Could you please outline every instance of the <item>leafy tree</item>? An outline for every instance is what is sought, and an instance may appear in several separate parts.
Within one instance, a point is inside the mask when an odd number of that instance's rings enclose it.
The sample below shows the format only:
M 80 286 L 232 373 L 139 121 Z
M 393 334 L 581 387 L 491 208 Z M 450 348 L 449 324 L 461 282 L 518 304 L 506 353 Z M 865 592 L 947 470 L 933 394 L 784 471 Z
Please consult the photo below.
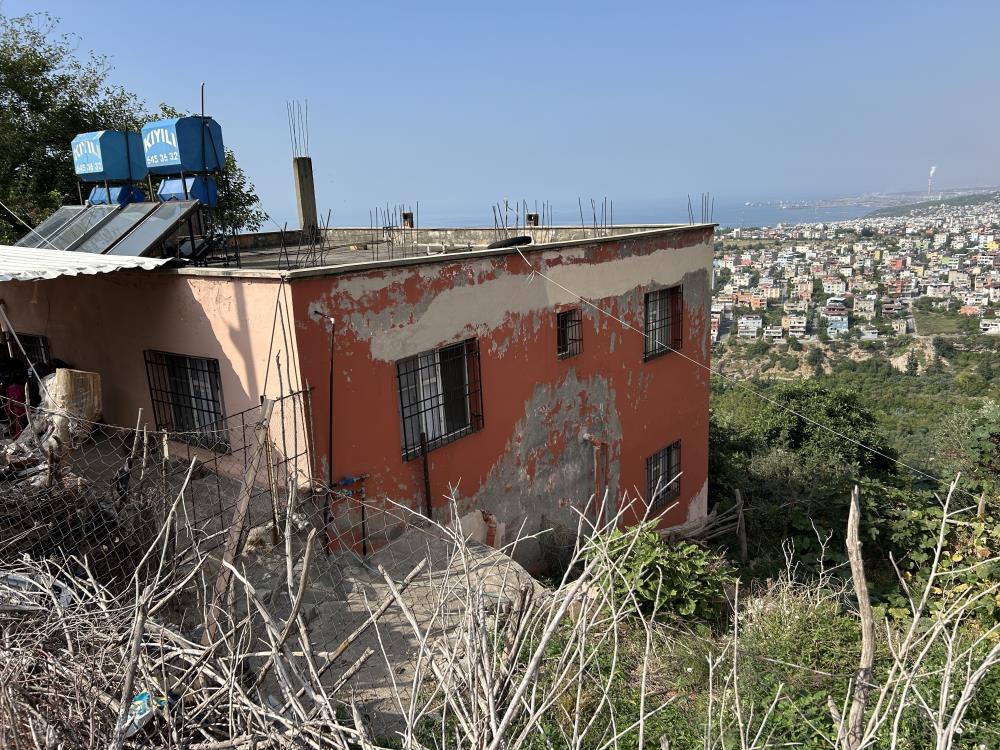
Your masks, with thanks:
M 763 339 L 757 339 L 747 345 L 744 352 L 744 355 L 747 359 L 752 360 L 765 356 L 769 353 L 771 346 L 769 342 Z
M 955 352 L 955 346 L 950 340 L 940 336 L 935 336 L 932 340 L 932 344 L 936 355 L 943 358 L 947 359 L 953 356 Z
M 918 374 L 919 366 L 919 362 L 915 350 L 911 350 L 906 360 L 905 371 L 907 375 L 914 376 Z
M 977 374 L 986 381 L 991 381 L 994 377 L 996 369 L 994 358 L 993 356 L 983 356 L 979 361 L 977 365 Z
M 940 355 L 936 351 L 929 365 L 925 369 L 925 374 L 937 375 L 942 373 L 944 369 Z
M 972 480 L 974 487 L 987 492 L 990 497 L 997 498 L 1000 494 L 1000 404 L 991 399 L 985 399 L 980 406 L 954 410 L 938 427 L 934 436 L 934 443 L 948 470 L 963 473 L 967 480 Z
M 251 232 L 260 230 L 268 217 L 261 205 L 253 184 L 242 168 L 237 163 L 234 152 L 227 148 L 225 154 L 225 165 L 217 210 L 221 223 L 235 232 Z
M 44 12 L 17 16 L 0 15 L 0 199 L 9 209 L 0 209 L 0 243 L 10 243 L 28 230 L 21 222 L 34 226 L 61 204 L 78 201 L 78 182 L 74 173 L 70 149 L 71 139 L 79 133 L 102 129 L 134 129 L 172 109 L 165 107 L 155 114 L 147 113 L 145 104 L 136 95 L 108 81 L 111 67 L 107 58 L 93 53 L 85 57 L 77 56 L 78 38 L 60 31 L 58 20 Z M 232 165 L 225 215 L 235 229 L 258 229 L 264 216 L 252 185 L 227 152 L 227 165 Z
M 24 234 L 26 229 L 13 215 L 30 224 L 36 224 L 77 190 L 69 147 L 72 138 L 99 120 L 111 127 L 121 124 L 113 116 L 135 104 L 122 89 L 108 87 L 105 82 L 107 63 L 105 59 L 94 55 L 82 60 L 73 55 L 74 41 L 69 35 L 57 34 L 57 21 L 47 14 L 31 14 L 18 17 L 0 16 L 0 199 L 9 208 L 0 211 L 0 242 L 7 243 Z
M 719 441 L 710 459 L 711 491 L 724 500 L 733 496 L 733 490 L 739 489 L 753 506 L 747 517 L 749 537 L 757 543 L 760 557 L 777 563 L 775 539 L 793 536 L 797 550 L 806 553 L 817 548 L 815 528 L 839 534 L 844 527 L 851 486 L 856 482 L 891 481 L 895 478 L 894 451 L 873 412 L 855 392 L 825 387 L 814 380 L 772 384 L 764 389 L 763 399 L 742 388 L 716 387 L 710 424 L 710 446 Z
M 215 211 L 215 215 L 220 224 L 229 231 L 258 231 L 267 219 L 267 214 L 263 210 L 254 186 L 244 171 L 237 163 L 234 152 L 226 147 L 225 152 L 224 168 L 219 188 L 219 201 Z M 137 119 L 132 128 L 137 130 L 147 123 L 154 120 L 181 117 L 191 114 L 161 103 L 157 113 L 144 115 Z

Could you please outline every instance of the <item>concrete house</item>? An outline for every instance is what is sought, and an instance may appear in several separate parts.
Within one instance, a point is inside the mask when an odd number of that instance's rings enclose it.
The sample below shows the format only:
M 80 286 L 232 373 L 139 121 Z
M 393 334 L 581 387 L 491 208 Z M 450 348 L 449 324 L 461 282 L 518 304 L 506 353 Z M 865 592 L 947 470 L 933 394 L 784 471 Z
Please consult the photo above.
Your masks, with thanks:
M 757 315 L 744 315 L 739 318 L 737 322 L 737 330 L 739 338 L 756 338 L 760 332 L 763 326 L 763 320 L 761 316 Z
M 782 341 L 784 337 L 784 329 L 780 326 L 766 326 L 762 328 L 764 341 L 775 342 Z
M 807 315 L 786 315 L 782 317 L 782 328 L 787 331 L 789 335 L 795 336 L 800 338 L 806 335 L 807 329 Z
M 595 513 L 594 497 L 641 493 L 665 528 L 699 521 L 707 512 L 710 286 L 714 228 L 709 225 L 646 225 L 598 228 L 524 226 L 529 245 L 487 248 L 499 238 L 494 229 L 398 229 L 392 237 L 368 228 L 322 230 L 322 246 L 277 233 L 240 236 L 240 266 L 139 263 L 100 266 L 110 255 L 65 251 L 80 267 L 73 271 L 51 251 L 0 247 L 0 296 L 17 334 L 45 345 L 47 353 L 102 375 L 105 421 L 133 426 L 140 407 L 150 416 L 150 428 L 200 430 L 294 388 L 308 391 L 308 412 L 297 426 L 309 448 L 308 482 L 332 485 L 345 476 L 364 476 L 368 504 L 396 502 L 448 519 L 448 494 L 454 489 L 460 515 L 490 516 L 496 521 L 495 545 L 544 528 L 577 528 L 576 512 Z M 364 533 L 354 526 L 328 538 L 365 550 L 394 534 L 392 515 L 369 514 Z M 517 547 L 513 555 L 530 569 L 540 569 L 544 556 L 537 540 Z M 354 510 L 337 506 L 331 517 L 348 517 Z
M 874 318 L 876 314 L 876 299 L 873 297 L 855 299 L 854 304 L 853 311 L 856 316 L 862 317 L 868 319 Z

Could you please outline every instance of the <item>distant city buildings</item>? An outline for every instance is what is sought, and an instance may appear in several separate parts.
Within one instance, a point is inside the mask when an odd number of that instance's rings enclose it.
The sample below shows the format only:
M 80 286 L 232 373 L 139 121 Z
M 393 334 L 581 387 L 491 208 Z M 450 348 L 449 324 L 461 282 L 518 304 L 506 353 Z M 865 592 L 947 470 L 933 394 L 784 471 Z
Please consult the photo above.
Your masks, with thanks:
M 719 233 L 722 250 L 715 257 L 716 284 L 712 309 L 712 341 L 719 341 L 729 330 L 740 339 L 760 339 L 776 342 L 790 336 L 797 338 L 851 336 L 866 341 L 915 333 L 913 310 L 916 300 L 933 309 L 979 318 L 981 332 L 1000 335 L 1000 323 L 994 312 L 1000 307 L 1000 196 L 985 202 L 968 205 L 941 204 L 890 217 L 872 217 L 834 223 L 724 230 Z

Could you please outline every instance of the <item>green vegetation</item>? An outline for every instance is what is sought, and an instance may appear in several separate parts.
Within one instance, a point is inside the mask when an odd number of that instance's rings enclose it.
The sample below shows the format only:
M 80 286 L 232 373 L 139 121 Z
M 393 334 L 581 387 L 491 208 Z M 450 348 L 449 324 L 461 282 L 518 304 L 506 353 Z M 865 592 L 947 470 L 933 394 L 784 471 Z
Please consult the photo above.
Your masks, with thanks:
M 798 369 L 800 363 L 798 358 L 791 355 L 780 357 L 779 363 L 782 368 L 789 371 L 793 371 Z
M 864 361 L 838 360 L 830 374 L 815 378 L 818 385 L 849 390 L 868 404 L 896 454 L 905 462 L 937 473 L 934 463 L 941 463 L 936 442 L 938 434 L 953 413 L 980 407 L 985 397 L 1000 400 L 1000 353 L 992 348 L 978 348 L 1000 344 L 986 337 L 964 338 L 961 349 L 955 339 L 942 338 L 935 339 L 935 354 L 929 363 L 925 361 L 923 371 L 918 375 L 912 373 L 912 363 L 921 359 L 913 349 L 905 365 L 907 372 L 901 372 L 883 358 L 872 358 Z
M 710 429 L 710 497 L 727 504 L 738 490 L 754 510 L 747 517 L 747 534 L 751 549 L 751 573 L 768 576 L 782 566 L 782 553 L 774 539 L 795 538 L 797 550 L 815 563 L 818 552 L 816 533 L 839 535 L 843 529 L 850 489 L 855 483 L 889 483 L 894 477 L 894 452 L 873 411 L 850 389 L 825 387 L 815 380 L 754 384 L 754 388 L 763 391 L 763 400 L 746 389 L 719 384 L 713 389 Z M 875 448 L 875 453 L 861 447 L 858 443 Z
M 145 122 L 177 111 L 165 105 L 151 112 L 139 97 L 107 80 L 111 68 L 108 59 L 92 53 L 84 59 L 78 56 L 79 39 L 59 31 L 58 20 L 42 12 L 15 17 L 4 16 L 0 7 L 0 200 L 26 222 L 35 226 L 61 204 L 78 202 L 77 181 L 72 164 L 70 142 L 77 133 L 106 129 L 136 130 Z M 221 223 L 235 229 L 259 229 L 265 217 L 252 184 L 236 165 L 235 157 L 227 151 L 228 173 L 222 181 L 223 192 L 228 192 Z M 0 211 L 0 243 L 11 243 L 28 230 L 7 211 Z
M 601 552 L 611 564 L 599 581 L 611 596 L 621 600 L 634 596 L 639 610 L 650 616 L 693 616 L 704 619 L 716 616 L 724 599 L 724 586 L 733 580 L 732 571 L 723 558 L 699 546 L 682 541 L 664 545 L 655 529 L 657 524 L 651 520 L 635 533 L 626 533 L 616 530 L 610 533 L 607 547 L 602 547 Z
M 954 311 L 914 310 L 914 317 L 918 335 L 968 334 L 979 333 L 979 319 L 974 316 L 962 315 Z
M 595 536 L 584 558 L 595 565 L 599 592 L 590 592 L 574 615 L 561 620 L 547 644 L 535 636 L 517 656 L 522 671 L 536 648 L 544 647 L 536 694 L 559 696 L 534 724 L 518 723 L 531 748 L 608 748 L 612 731 L 622 747 L 657 747 L 664 737 L 672 748 L 749 747 L 734 709 L 734 701 L 772 745 L 810 748 L 849 747 L 834 742 L 838 727 L 830 709 L 849 699 L 861 654 L 861 627 L 848 573 L 835 567 L 843 558 L 843 542 L 820 528 L 784 535 L 777 524 L 769 530 L 768 544 L 789 554 L 765 581 L 745 566 L 740 574 L 739 606 L 718 607 L 725 589 L 735 604 L 728 566 L 702 545 L 664 545 L 648 528 Z M 987 670 L 971 698 L 958 743 L 938 744 L 932 713 L 938 709 L 947 719 L 956 715 L 954 691 L 943 686 L 944 675 L 960 690 L 973 670 L 964 665 L 990 659 L 995 640 L 989 634 L 997 619 L 995 597 L 974 598 L 973 590 L 991 591 L 995 584 L 1000 518 L 988 515 L 976 523 L 942 524 L 942 509 L 923 492 L 908 493 L 891 486 L 892 473 L 870 463 L 859 472 L 891 483 L 862 491 L 866 507 L 862 532 L 874 578 L 875 622 L 870 690 L 861 718 L 875 729 L 864 747 L 918 750 L 927 747 L 980 747 L 1000 733 L 1000 669 Z M 811 456 L 830 447 L 826 437 L 808 429 L 809 422 L 771 417 L 748 425 L 750 434 L 777 434 Z M 858 405 L 852 398 L 811 385 L 803 392 L 787 386 L 773 386 L 767 394 L 783 400 L 805 396 L 807 414 L 831 416 L 832 408 Z M 878 559 L 892 551 L 916 600 L 879 580 Z M 440 725 L 455 726 L 456 721 L 444 711 L 440 719 L 427 723 L 422 736 L 426 747 L 439 747 Z M 816 541 L 814 561 L 803 568 L 800 550 L 807 533 Z M 849 446 L 833 460 L 859 466 L 861 455 Z M 929 556 L 939 558 L 940 579 L 928 580 Z M 909 671 L 902 692 L 893 681 L 899 664 Z M 759 494 L 747 508 L 749 518 L 767 504 Z M 863 430 L 876 429 L 871 413 L 861 409 Z M 903 647 L 908 629 L 920 635 L 915 644 Z M 926 605 L 914 605 L 924 587 L 930 587 Z M 917 691 L 933 708 L 926 711 L 910 691 Z M 980 570 L 970 572 L 969 560 L 985 561 Z M 935 543 L 943 527 L 945 543 L 939 550 Z M 518 618 L 503 623 L 508 630 L 518 627 Z M 848 417 L 839 427 L 859 427 Z M 887 711 L 900 695 L 911 696 Z M 956 652 L 970 660 L 956 665 Z M 645 714 L 641 734 L 635 719 Z M 677 588 L 681 596 L 662 596 Z

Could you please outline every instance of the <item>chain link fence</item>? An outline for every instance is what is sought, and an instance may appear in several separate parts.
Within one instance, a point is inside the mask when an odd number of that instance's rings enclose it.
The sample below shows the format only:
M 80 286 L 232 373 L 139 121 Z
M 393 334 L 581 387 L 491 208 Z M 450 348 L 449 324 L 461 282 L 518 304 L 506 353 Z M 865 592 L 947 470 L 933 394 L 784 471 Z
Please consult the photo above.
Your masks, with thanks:
M 286 582 L 291 567 L 302 563 L 308 545 L 311 565 L 297 614 L 307 621 L 317 655 L 345 651 L 342 659 L 359 667 L 342 687 L 363 713 L 364 721 L 380 736 L 391 736 L 404 722 L 397 696 L 407 691 L 419 645 L 401 610 L 387 606 L 373 627 L 351 640 L 381 604 L 392 600 L 391 586 L 402 587 L 412 613 L 441 638 L 461 622 L 469 571 L 456 575 L 453 540 L 422 515 L 423 498 L 398 501 L 366 496 L 366 476 L 344 477 L 329 488 L 316 481 L 309 421 L 309 393 L 301 390 L 231 416 L 212 429 L 187 432 L 155 430 L 140 412 L 135 427 L 118 427 L 81 419 L 64 411 L 31 407 L 15 402 L 0 403 L 6 413 L 25 413 L 28 425 L 18 437 L 0 442 L 0 566 L 9 568 L 25 559 L 71 561 L 77 574 L 114 589 L 155 570 L 185 588 L 162 615 L 196 639 L 210 626 L 203 614 L 212 611 L 222 627 L 236 627 L 248 617 L 249 605 L 233 596 L 217 601 L 217 582 L 205 577 L 206 568 L 218 577 L 228 559 L 279 618 L 291 617 L 293 605 Z M 495 596 L 515 595 L 530 577 L 509 572 L 510 559 L 482 545 L 471 575 Z M 168 524 L 171 550 L 164 561 L 148 559 Z M 195 554 L 212 562 L 189 581 L 185 571 L 194 570 Z M 206 445 L 227 445 L 225 452 L 211 451 Z

